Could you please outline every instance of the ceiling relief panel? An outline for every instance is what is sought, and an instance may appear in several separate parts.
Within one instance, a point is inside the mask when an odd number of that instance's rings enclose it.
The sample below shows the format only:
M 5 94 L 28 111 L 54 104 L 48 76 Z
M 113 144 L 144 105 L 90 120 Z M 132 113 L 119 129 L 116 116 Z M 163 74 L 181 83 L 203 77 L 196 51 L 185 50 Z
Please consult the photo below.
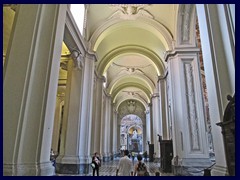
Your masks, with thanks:
M 150 12 L 145 9 L 145 7 L 151 5 L 149 4 L 111 4 L 110 7 L 115 11 L 108 19 L 114 18 L 131 19 L 135 19 L 139 16 L 143 16 L 151 18 L 155 18 L 154 17 Z
M 192 15 L 195 13 L 195 5 L 189 4 L 184 4 L 179 6 L 178 19 L 177 32 L 177 36 L 178 38 L 176 44 L 178 46 L 195 46 L 195 38 L 192 37 L 195 37 L 195 28 L 196 20 L 194 17 L 196 16 Z
M 130 114 L 133 114 L 139 117 L 143 122 L 144 125 L 146 121 L 145 112 L 144 114 L 145 109 L 143 105 L 138 101 L 132 99 L 128 99 L 130 100 L 127 100 L 122 103 L 121 104 L 118 109 L 119 114 L 118 119 L 120 121 L 126 116 Z

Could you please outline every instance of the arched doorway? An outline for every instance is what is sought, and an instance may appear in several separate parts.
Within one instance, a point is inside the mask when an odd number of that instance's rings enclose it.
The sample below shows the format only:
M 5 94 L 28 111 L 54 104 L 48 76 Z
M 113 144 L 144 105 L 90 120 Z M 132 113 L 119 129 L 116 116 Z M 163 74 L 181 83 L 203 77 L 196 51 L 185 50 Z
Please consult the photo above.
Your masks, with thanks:
M 132 114 L 127 114 L 129 115 L 124 116 L 121 121 L 120 136 L 120 146 L 121 150 L 129 149 L 127 150 L 132 151 L 139 153 L 143 151 L 143 124 L 141 118 L 136 115 Z

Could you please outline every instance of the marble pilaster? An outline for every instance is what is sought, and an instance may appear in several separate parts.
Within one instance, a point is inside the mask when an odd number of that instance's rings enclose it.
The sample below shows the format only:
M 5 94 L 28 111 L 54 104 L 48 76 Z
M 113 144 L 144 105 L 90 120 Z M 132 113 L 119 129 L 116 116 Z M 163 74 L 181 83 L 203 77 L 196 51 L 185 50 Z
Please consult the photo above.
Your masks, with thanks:
M 23 4 L 17 5 L 15 18 L 7 54 L 4 65 L 3 82 L 3 92 L 4 96 L 3 107 L 3 117 L 4 121 L 3 132 L 3 139 L 4 143 L 3 152 L 3 174 L 13 176 L 39 176 L 54 175 L 54 168 L 50 160 L 50 153 L 54 120 L 54 116 L 57 91 L 58 77 L 58 73 L 60 64 L 61 52 L 65 23 L 66 11 L 67 6 L 58 4 L 54 5 L 38 4 Z
M 235 5 L 223 4 L 198 4 L 196 7 L 197 11 L 201 41 L 205 75 L 208 94 L 209 112 L 211 124 L 213 140 L 213 144 L 215 155 L 215 160 L 216 164 L 212 170 L 212 175 L 223 176 L 227 174 L 227 167 L 225 155 L 224 148 L 223 140 L 221 132 L 221 128 L 215 124 L 223 120 L 223 116 L 224 110 L 228 102 L 226 98 L 228 94 L 233 95 L 235 92 L 235 27 L 235 15 L 231 13 L 235 11 Z

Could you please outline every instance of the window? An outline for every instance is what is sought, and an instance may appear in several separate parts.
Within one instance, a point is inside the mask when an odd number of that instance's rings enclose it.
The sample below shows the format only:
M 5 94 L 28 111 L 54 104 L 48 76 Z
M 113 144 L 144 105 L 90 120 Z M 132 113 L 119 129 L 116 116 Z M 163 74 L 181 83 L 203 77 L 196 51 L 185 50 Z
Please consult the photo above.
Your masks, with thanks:
M 70 10 L 73 16 L 78 28 L 82 35 L 83 35 L 83 31 L 84 19 L 84 13 L 85 7 L 84 9 L 84 4 L 71 4 L 70 9 Z

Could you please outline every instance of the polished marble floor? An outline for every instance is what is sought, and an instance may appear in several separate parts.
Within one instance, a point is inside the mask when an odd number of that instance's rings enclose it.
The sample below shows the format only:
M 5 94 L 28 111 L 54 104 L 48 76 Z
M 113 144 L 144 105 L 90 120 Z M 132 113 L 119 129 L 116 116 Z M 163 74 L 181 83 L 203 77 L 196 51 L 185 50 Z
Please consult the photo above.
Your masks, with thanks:
M 99 175 L 102 176 L 116 176 L 116 172 L 119 161 L 120 158 L 118 157 L 112 161 L 106 162 L 102 162 L 99 172 Z M 158 172 L 160 173 L 160 176 L 174 176 L 173 173 L 164 173 L 160 172 L 160 163 L 158 162 L 151 162 L 145 161 L 144 162 L 147 166 L 151 177 L 152 176 L 156 176 L 155 173 Z M 181 176 L 203 176 L 204 174 L 203 168 L 201 167 L 197 168 L 197 167 L 189 167 L 181 170 L 184 172 L 184 175 L 182 174 Z M 70 174 L 55 174 L 55 176 L 92 176 L 92 169 L 91 171 L 88 175 Z M 137 159 L 135 157 L 135 161 L 133 162 L 133 166 L 136 162 L 137 164 Z
M 106 162 L 102 162 L 99 172 L 99 175 L 102 176 L 116 176 L 116 170 L 119 162 L 119 158 L 117 158 L 112 161 Z M 145 161 L 147 162 L 143 162 L 147 165 L 150 175 L 151 176 L 155 176 L 155 173 L 158 172 L 160 173 L 160 176 L 174 176 L 170 173 L 161 173 L 159 169 L 160 165 L 160 163 L 156 162 L 151 162 Z M 68 175 L 60 174 L 55 174 L 58 176 L 70 176 Z M 134 160 L 133 164 L 137 163 L 137 159 L 135 157 L 135 162 Z M 83 176 L 81 175 L 70 175 L 71 176 Z M 90 175 L 91 177 L 92 175 L 92 171 Z
M 110 162 L 103 162 L 99 172 L 100 176 L 115 176 L 116 174 L 116 170 L 119 162 L 119 158 L 117 158 Z M 160 167 L 160 163 L 156 162 L 143 162 L 147 165 L 150 175 L 151 176 L 155 176 L 155 172 L 160 172 L 159 167 Z M 172 176 L 172 174 L 170 173 L 160 173 L 160 176 Z M 137 159 L 135 157 L 135 160 L 133 164 L 137 163 Z

